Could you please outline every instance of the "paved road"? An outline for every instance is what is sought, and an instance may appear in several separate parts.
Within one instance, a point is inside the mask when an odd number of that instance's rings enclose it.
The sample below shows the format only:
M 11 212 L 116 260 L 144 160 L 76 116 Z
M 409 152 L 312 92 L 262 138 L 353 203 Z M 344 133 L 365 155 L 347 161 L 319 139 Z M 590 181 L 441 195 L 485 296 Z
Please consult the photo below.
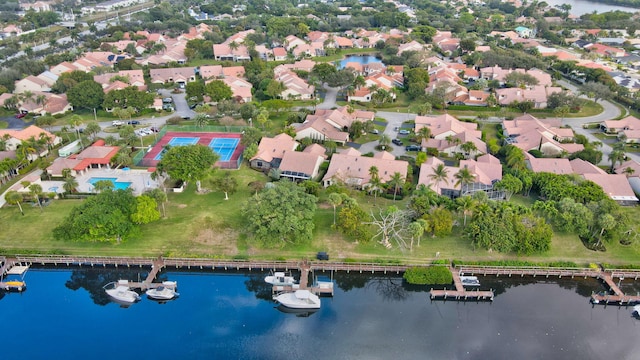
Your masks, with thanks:
M 0 117 L 0 121 L 4 121 L 8 123 L 7 129 L 22 129 L 34 123 L 32 121 L 26 122 L 22 119 L 15 118 L 15 116 L 10 116 L 8 117 Z
M 325 96 L 323 100 L 323 103 L 317 105 L 318 110 L 319 109 L 330 109 L 336 107 L 337 107 L 336 101 L 337 95 L 339 88 L 334 88 L 327 86 L 329 85 L 324 84 L 323 87 L 326 91 Z

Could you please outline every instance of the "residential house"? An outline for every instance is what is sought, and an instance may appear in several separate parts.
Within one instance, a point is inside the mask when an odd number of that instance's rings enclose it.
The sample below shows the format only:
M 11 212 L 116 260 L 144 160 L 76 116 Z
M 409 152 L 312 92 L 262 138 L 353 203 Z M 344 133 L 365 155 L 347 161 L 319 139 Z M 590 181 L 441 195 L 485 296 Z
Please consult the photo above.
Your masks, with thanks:
M 539 85 L 536 85 L 526 89 L 516 88 L 510 88 L 496 89 L 496 95 L 498 103 L 504 106 L 509 105 L 515 102 L 523 102 L 528 101 L 532 103 L 534 109 L 542 109 L 547 107 L 548 96 L 555 93 L 559 93 L 563 91 L 561 87 L 547 87 Z
M 181 68 L 169 68 L 151 69 L 150 72 L 151 83 L 160 84 L 165 84 L 174 83 L 183 86 L 190 82 L 196 81 L 195 68 L 193 67 L 183 67 Z
M 533 30 L 523 26 L 519 26 L 514 29 L 518 36 L 522 38 L 528 38 L 532 37 L 533 33 Z
M 139 91 L 144 91 L 148 88 L 145 83 L 143 71 L 139 69 L 140 70 L 123 70 L 116 73 L 106 73 L 99 75 L 94 75 L 94 81 L 98 82 L 102 86 L 106 93 L 113 90 L 127 88 L 125 87 L 133 86 L 137 87 Z M 113 78 L 119 79 L 117 81 Z
M 401 160 L 396 160 L 394 155 L 385 151 L 375 153 L 373 157 L 364 157 L 357 149 L 349 148 L 333 155 L 326 173 L 322 180 L 323 186 L 327 187 L 333 184 L 342 183 L 361 189 L 368 187 L 371 179 L 370 169 L 375 166 L 378 170 L 378 176 L 381 182 L 385 183 L 389 182 L 395 173 L 399 173 L 403 179 L 406 179 L 409 166 L 408 162 Z
M 67 61 L 61 63 L 50 68 L 49 71 L 54 74 L 59 76 L 63 73 L 70 72 L 78 69 L 76 66 L 69 62 L 65 62 Z
M 313 144 L 306 147 L 302 152 L 294 151 L 285 151 L 279 167 L 281 178 L 286 178 L 297 182 L 307 180 L 313 180 L 318 176 L 320 166 L 328 156 L 325 155 L 326 149 L 318 144 Z
M 294 35 L 290 35 L 285 38 L 284 44 L 287 51 L 291 51 L 296 47 L 306 44 L 307 43 L 303 40 Z
M 607 120 L 600 124 L 601 129 L 606 133 L 617 134 L 619 138 L 624 139 L 626 143 L 640 142 L 640 119 L 633 116 L 628 116 L 620 120 Z
M 247 61 L 251 60 L 248 48 L 244 45 L 238 45 L 237 43 L 233 43 L 236 45 L 226 44 L 213 44 L 213 51 L 215 60 L 220 61 Z
M 164 42 L 166 48 L 160 53 L 152 55 L 148 57 L 140 62 L 143 65 L 153 65 L 164 66 L 168 65 L 172 63 L 181 64 L 185 64 L 187 61 L 187 55 L 186 57 L 185 52 L 187 41 L 185 40 L 179 40 L 169 39 Z
M 420 51 L 424 50 L 424 45 L 417 42 L 417 41 L 413 40 L 413 41 L 399 45 L 398 50 L 398 56 L 400 56 L 403 52 L 410 51 Z
M 622 174 L 626 176 L 630 185 L 632 188 L 635 194 L 640 194 L 640 163 L 634 160 L 628 160 L 615 168 L 615 174 Z
M 16 151 L 21 146 L 23 141 L 27 141 L 32 138 L 38 140 L 42 138 L 46 138 L 49 145 L 52 146 L 56 146 L 62 142 L 61 138 L 45 130 L 34 125 L 31 125 L 23 129 L 0 129 L 0 139 L 7 138 L 5 147 L 6 151 Z M 37 154 L 32 154 L 28 155 L 28 159 L 32 161 L 40 157 L 48 154 L 48 147 L 44 145 Z
M 252 102 L 252 84 L 247 81 L 246 80 L 231 76 L 227 76 L 221 80 L 232 90 L 233 98 L 238 102 L 243 103 Z
M 295 151 L 300 144 L 290 136 L 284 133 L 282 133 L 272 138 L 264 137 L 260 141 L 256 155 L 249 160 L 250 165 L 252 168 L 264 171 L 268 171 L 272 168 L 279 168 L 286 151 Z
M 621 57 L 626 55 L 625 50 L 621 48 L 617 48 L 609 46 L 602 44 L 594 43 L 596 44 L 591 44 L 583 47 L 590 52 L 595 53 L 601 56 L 610 57 Z
M 466 132 L 471 132 L 471 135 L 476 138 L 481 138 L 481 131 L 478 130 L 478 123 L 463 122 L 448 114 L 443 114 L 436 116 L 416 116 L 415 121 L 415 132 L 418 133 L 422 127 L 428 127 L 431 132 L 431 136 L 435 139 L 445 139 L 449 136 L 454 136 Z
M 469 90 L 467 94 L 464 94 L 453 99 L 451 103 L 457 104 L 461 104 L 469 106 L 487 106 L 487 100 L 491 94 L 489 92 L 481 90 Z
M 588 173 L 583 175 L 584 179 L 591 181 L 599 185 L 608 196 L 619 204 L 622 205 L 626 205 L 630 206 L 637 205 L 638 199 L 626 176 L 622 174 L 602 174 Z
M 265 61 L 269 61 L 274 60 L 273 51 L 263 44 L 262 44 L 254 46 L 254 50 L 257 52 L 260 59 Z
M 436 149 L 440 153 L 444 153 L 448 156 L 453 156 L 458 153 L 463 155 L 467 158 L 473 158 L 479 155 L 488 153 L 487 145 L 477 136 L 477 132 L 466 130 L 457 134 L 438 139 L 433 138 L 423 139 L 421 143 L 421 148 L 425 151 L 429 149 Z M 465 153 L 462 145 L 468 142 L 474 143 L 475 149 L 469 153 Z
M 482 191 L 487 193 L 488 197 L 495 200 L 500 200 L 504 198 L 504 193 L 494 189 L 494 185 L 502 179 L 502 166 L 499 160 L 490 154 L 486 154 L 477 158 L 476 160 L 461 160 L 459 166 L 446 166 L 443 161 L 435 157 L 430 157 L 426 162 L 421 165 L 419 174 L 418 185 L 424 185 L 431 188 L 439 194 L 445 196 L 452 198 L 471 195 L 476 192 Z M 462 169 L 466 169 L 471 173 L 474 178 L 473 183 L 464 186 L 456 179 L 455 175 Z M 443 165 L 446 170 L 447 178 L 436 182 L 432 176 L 439 165 Z
M 315 87 L 307 83 L 295 73 L 292 71 L 287 70 L 275 74 L 275 80 L 282 82 L 286 89 L 279 95 L 284 99 L 295 99 L 308 100 L 313 98 L 315 91 Z
M 278 61 L 283 61 L 287 60 L 287 55 L 288 57 L 287 51 L 285 48 L 281 47 L 277 47 L 272 50 L 273 54 L 273 60 Z
M 42 115 L 48 113 L 52 115 L 63 114 L 74 109 L 68 101 L 66 94 L 55 94 L 44 92 L 33 92 L 31 98 L 25 99 L 20 99 L 17 105 L 17 110 L 22 113 L 28 113 Z M 4 102 L 15 95 L 6 92 L 5 94 L 0 95 L 0 104 L 6 104 Z
M 51 92 L 51 86 L 56 82 L 47 81 L 39 77 L 31 75 L 15 82 L 15 88 L 14 93 L 19 94 L 26 92 Z
M 572 142 L 574 139 L 574 132 L 569 128 L 561 128 L 561 123 L 560 119 L 547 119 L 541 120 L 529 114 L 525 114 L 512 120 L 504 120 L 502 124 L 505 141 L 521 149 L 525 152 L 532 150 L 538 150 L 547 156 L 555 156 L 565 152 L 570 154 L 584 149 L 583 145 Z

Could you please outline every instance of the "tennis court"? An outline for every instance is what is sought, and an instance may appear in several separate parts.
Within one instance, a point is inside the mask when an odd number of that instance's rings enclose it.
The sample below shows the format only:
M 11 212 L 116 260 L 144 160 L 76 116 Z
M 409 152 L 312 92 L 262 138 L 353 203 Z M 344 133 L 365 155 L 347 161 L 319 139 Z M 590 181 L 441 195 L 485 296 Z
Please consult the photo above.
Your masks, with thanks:
M 209 146 L 212 150 L 220 155 L 220 161 L 229 161 L 237 146 L 239 142 L 239 138 L 213 138 L 209 144 Z
M 237 133 L 199 132 L 184 132 L 167 132 L 147 153 L 137 165 L 144 166 L 156 166 L 166 151 L 166 146 L 183 146 L 199 144 L 209 147 L 220 156 L 217 166 L 224 168 L 238 168 L 241 162 L 243 147 L 240 143 L 241 134 Z

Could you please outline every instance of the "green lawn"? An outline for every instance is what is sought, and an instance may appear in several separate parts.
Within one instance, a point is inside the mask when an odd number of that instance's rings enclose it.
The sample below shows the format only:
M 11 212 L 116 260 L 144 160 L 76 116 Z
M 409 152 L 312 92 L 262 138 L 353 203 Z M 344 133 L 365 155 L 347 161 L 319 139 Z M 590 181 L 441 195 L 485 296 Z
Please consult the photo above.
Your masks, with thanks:
M 142 226 L 139 235 L 121 244 L 68 242 L 53 240 L 51 230 L 81 201 L 77 200 L 55 200 L 41 213 L 39 208 L 24 204 L 25 216 L 21 216 L 16 206 L 6 206 L 0 210 L 0 221 L 3 230 L 0 234 L 0 253 L 49 253 L 95 255 L 132 256 L 213 257 L 241 257 L 281 259 L 296 259 L 311 257 L 318 251 L 328 251 L 334 260 L 353 259 L 362 261 L 385 260 L 401 260 L 409 262 L 424 262 L 434 258 L 438 252 L 440 258 L 468 260 L 521 259 L 516 254 L 502 254 L 474 248 L 464 236 L 462 227 L 456 227 L 453 234 L 443 237 L 424 236 L 420 244 L 411 251 L 395 248 L 388 250 L 375 241 L 357 244 L 333 229 L 333 208 L 326 202 L 327 194 L 321 192 L 315 217 L 316 225 L 313 239 L 309 242 L 277 249 L 264 249 L 255 247 L 242 231 L 243 226 L 242 205 L 252 194 L 247 184 L 255 180 L 267 181 L 266 176 L 243 165 L 242 169 L 232 171 L 239 180 L 238 192 L 231 194 L 229 200 L 224 200 L 224 194 L 214 191 L 204 194 L 195 193 L 193 184 L 183 193 L 170 193 L 166 206 L 167 218 Z M 583 264 L 591 262 L 622 263 L 640 263 L 640 243 L 624 246 L 617 243 L 607 244 L 608 252 L 594 252 L 586 249 L 574 234 L 554 234 L 549 253 L 521 258 L 531 261 L 551 261 L 568 260 Z M 406 206 L 409 198 L 395 201 L 379 197 L 375 198 L 356 191 L 350 193 L 367 212 L 377 213 L 379 209 L 392 205 L 402 208 Z M 516 195 L 511 200 L 517 203 L 530 206 L 536 198 Z M 632 218 L 638 218 L 638 208 L 625 208 Z
M 8 122 L 4 121 L 0 121 L 0 129 L 6 129 L 8 126 Z

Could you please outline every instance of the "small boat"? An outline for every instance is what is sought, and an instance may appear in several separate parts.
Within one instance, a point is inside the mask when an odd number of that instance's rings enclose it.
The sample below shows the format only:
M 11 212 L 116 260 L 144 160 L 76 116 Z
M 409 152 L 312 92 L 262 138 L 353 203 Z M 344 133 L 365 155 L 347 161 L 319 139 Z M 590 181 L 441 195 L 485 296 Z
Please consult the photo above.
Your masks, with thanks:
M 130 290 L 126 280 L 121 280 L 117 282 L 112 282 L 107 284 L 103 287 L 108 295 L 114 299 L 122 303 L 130 304 L 140 300 L 140 296 L 134 291 Z
M 292 314 L 296 316 L 297 317 L 308 317 L 312 315 L 318 311 L 320 309 L 295 309 L 286 307 L 280 304 L 281 305 L 276 306 L 276 309 L 281 312 L 287 314 Z
M 276 295 L 273 299 L 280 304 L 286 307 L 294 309 L 319 309 L 321 305 L 320 298 L 316 295 L 307 290 L 296 290 L 295 292 L 291 292 L 283 293 Z
M 296 284 L 297 284 L 297 282 L 293 276 L 289 275 L 288 275 L 284 272 L 276 272 L 272 275 L 266 276 L 264 280 L 267 283 L 278 286 L 292 286 Z
M 635 305 L 633 308 L 632 314 L 636 316 L 636 317 L 640 317 L 640 303 L 639 305 Z
M 175 292 L 175 290 L 171 288 L 163 286 L 159 286 L 159 287 L 147 290 L 146 294 L 149 298 L 157 300 L 169 300 L 173 299 L 178 296 L 179 296 L 179 293 Z
M 475 276 L 460 276 L 460 280 L 461 280 L 463 286 L 480 286 L 480 283 L 477 277 Z
M 12 281 L 8 281 L 3 283 L 5 291 L 11 291 L 15 290 L 16 291 L 21 292 L 26 289 L 26 283 L 23 281 L 16 280 Z

